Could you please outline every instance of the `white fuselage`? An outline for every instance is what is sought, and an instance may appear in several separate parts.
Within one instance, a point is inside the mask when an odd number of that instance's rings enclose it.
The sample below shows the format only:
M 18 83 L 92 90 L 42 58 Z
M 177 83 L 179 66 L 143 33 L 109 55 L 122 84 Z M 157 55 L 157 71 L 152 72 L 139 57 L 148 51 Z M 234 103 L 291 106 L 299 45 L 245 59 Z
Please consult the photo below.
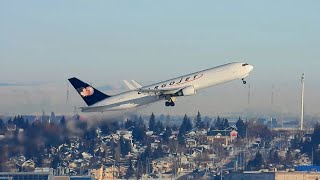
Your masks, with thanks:
M 197 72 L 176 78 L 165 81 L 147 86 L 141 88 L 141 89 L 160 90 L 180 89 L 192 86 L 196 91 L 201 89 L 235 80 L 240 79 L 247 77 L 254 67 L 250 65 L 242 66 L 247 63 L 230 63 L 220 66 Z M 91 106 L 82 108 L 82 112 L 96 112 L 111 111 L 128 109 L 137 107 L 138 106 L 144 105 L 165 99 L 165 97 L 153 92 L 144 93 L 134 90 L 126 92 L 111 97 L 106 99 Z

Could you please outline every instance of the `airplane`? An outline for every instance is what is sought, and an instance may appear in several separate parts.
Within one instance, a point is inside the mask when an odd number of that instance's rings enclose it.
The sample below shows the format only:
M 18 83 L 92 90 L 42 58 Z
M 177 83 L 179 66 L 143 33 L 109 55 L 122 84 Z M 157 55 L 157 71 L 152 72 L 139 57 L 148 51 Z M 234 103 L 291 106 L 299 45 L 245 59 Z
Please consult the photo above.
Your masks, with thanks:
M 175 106 L 178 97 L 194 95 L 197 94 L 197 91 L 212 86 L 235 80 L 242 80 L 243 84 L 246 84 L 245 78 L 248 76 L 253 69 L 253 66 L 247 63 L 234 62 L 197 72 L 175 78 L 150 85 L 144 86 L 133 80 L 130 82 L 124 80 L 124 82 L 130 90 L 116 95 L 111 96 L 101 92 L 90 85 L 74 77 L 67 80 L 69 81 L 88 106 L 80 108 L 82 112 L 97 112 L 112 111 L 127 110 L 159 101 L 165 101 L 165 106 Z

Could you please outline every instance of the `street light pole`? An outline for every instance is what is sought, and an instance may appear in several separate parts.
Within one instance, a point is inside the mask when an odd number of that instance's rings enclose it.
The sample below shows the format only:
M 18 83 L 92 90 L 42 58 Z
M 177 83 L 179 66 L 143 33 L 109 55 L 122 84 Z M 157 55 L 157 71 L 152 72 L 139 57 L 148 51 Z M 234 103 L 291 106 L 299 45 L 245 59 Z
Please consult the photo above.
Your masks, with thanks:
M 304 98 L 305 84 L 304 86 L 305 80 L 305 75 L 303 72 L 301 79 L 302 86 L 301 91 L 301 112 L 300 127 L 300 131 L 303 131 L 304 129 L 304 125 L 303 127 L 304 121 Z

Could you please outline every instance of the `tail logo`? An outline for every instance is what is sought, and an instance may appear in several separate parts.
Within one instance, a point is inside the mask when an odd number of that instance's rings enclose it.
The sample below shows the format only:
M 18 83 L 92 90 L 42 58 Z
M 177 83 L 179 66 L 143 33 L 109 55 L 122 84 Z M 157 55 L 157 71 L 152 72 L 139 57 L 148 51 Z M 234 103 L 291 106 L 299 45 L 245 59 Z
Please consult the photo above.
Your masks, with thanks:
M 83 88 L 81 89 L 80 94 L 82 97 L 86 97 L 90 96 L 94 94 L 94 90 L 91 86 L 87 86 L 89 87 Z

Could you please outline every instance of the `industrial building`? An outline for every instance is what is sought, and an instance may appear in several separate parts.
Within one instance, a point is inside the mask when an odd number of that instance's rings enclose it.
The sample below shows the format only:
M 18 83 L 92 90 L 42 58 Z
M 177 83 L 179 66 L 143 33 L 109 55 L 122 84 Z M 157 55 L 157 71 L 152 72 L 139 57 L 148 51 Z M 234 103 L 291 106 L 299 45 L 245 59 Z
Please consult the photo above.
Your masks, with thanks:
M 320 180 L 320 172 L 269 172 L 251 171 L 247 171 L 249 172 L 235 173 L 231 173 L 224 176 L 224 179 L 227 180 Z
M 44 171 L 38 172 L 0 172 L 0 180 L 93 180 L 94 178 L 90 176 L 54 176 L 53 171 L 53 169 L 49 169 L 49 168 Z
M 10 180 L 52 180 L 53 176 L 52 177 L 52 172 L 48 172 L 50 171 L 46 172 L 12 172 L 0 172 L 0 179 L 3 180 L 3 179 Z

